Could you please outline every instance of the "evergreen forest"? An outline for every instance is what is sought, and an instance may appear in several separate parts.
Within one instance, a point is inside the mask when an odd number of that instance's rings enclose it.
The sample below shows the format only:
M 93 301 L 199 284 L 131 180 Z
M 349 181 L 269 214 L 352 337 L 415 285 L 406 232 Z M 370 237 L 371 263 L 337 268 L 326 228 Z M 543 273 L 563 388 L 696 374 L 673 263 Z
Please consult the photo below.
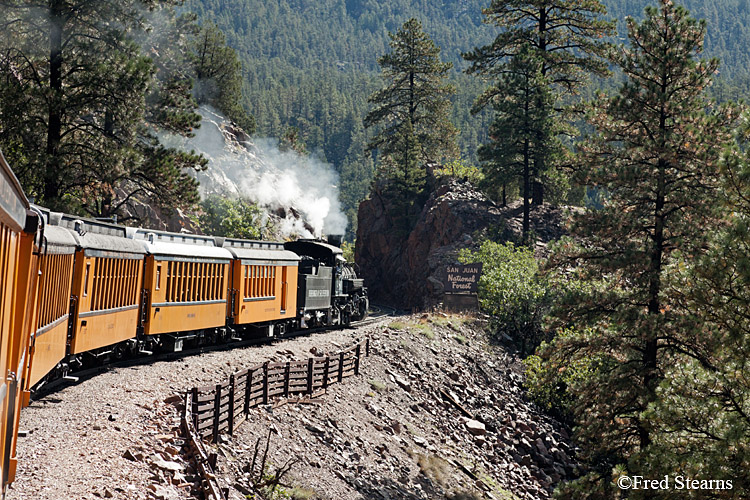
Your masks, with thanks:
M 482 23 L 482 9 L 489 6 L 488 0 L 449 0 L 441 3 L 424 0 L 397 0 L 386 2 L 367 0 L 329 0 L 316 2 L 304 0 L 234 0 L 230 2 L 215 0 L 187 0 L 183 8 L 198 14 L 199 19 L 216 23 L 226 35 L 228 45 L 236 50 L 242 63 L 244 108 L 252 112 L 260 136 L 281 137 L 290 129 L 295 129 L 306 148 L 334 166 L 341 176 L 342 203 L 355 229 L 357 202 L 367 195 L 374 169 L 365 149 L 370 136 L 360 125 L 370 108 L 367 99 L 381 84 L 377 59 L 389 50 L 389 33 L 395 33 L 410 17 L 419 20 L 424 30 L 441 50 L 441 60 L 454 64 L 447 80 L 456 87 L 449 119 L 460 132 L 457 138 L 461 159 L 470 164 L 476 164 L 478 147 L 485 143 L 492 120 L 491 109 L 472 114 L 472 105 L 485 86 L 482 80 L 464 72 L 470 65 L 461 55 L 491 41 L 499 29 Z M 750 94 L 750 4 L 734 0 L 686 0 L 683 4 L 694 16 L 707 22 L 705 55 L 720 58 L 719 76 L 710 91 L 720 100 L 737 99 Z M 621 42 L 626 40 L 625 16 L 641 18 L 648 0 L 605 0 L 606 18 L 618 21 L 617 31 L 610 39 Z M 596 80 L 589 86 L 578 91 L 590 97 L 594 88 L 612 86 L 611 80 Z

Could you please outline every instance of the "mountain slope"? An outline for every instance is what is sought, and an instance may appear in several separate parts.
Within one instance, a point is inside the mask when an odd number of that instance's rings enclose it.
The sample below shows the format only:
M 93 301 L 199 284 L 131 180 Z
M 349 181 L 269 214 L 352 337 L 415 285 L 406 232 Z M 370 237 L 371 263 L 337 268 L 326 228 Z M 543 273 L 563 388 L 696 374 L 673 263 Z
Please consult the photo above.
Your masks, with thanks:
M 259 135 L 281 137 L 293 126 L 308 149 L 333 165 L 341 176 L 342 203 L 351 220 L 350 228 L 356 229 L 356 206 L 369 190 L 372 162 L 364 152 L 368 134 L 360 124 L 369 108 L 367 97 L 381 85 L 377 58 L 388 51 L 388 32 L 394 32 L 410 17 L 418 17 L 426 31 L 442 50 L 441 59 L 455 63 L 452 78 L 458 90 L 454 99 L 453 123 L 460 129 L 459 143 L 463 158 L 476 163 L 476 148 L 485 141 L 491 115 L 488 111 L 474 117 L 469 111 L 473 101 L 485 86 L 483 82 L 460 71 L 467 66 L 460 53 L 489 42 L 497 33 L 496 28 L 482 24 L 481 9 L 489 4 L 489 0 L 395 0 L 388 2 L 376 0 L 187 0 L 184 8 L 198 14 L 203 21 L 213 21 L 226 33 L 228 44 L 237 50 L 243 65 L 244 93 L 257 121 Z M 707 19 L 706 55 L 721 58 L 720 82 L 715 93 L 720 98 L 737 98 L 748 92 L 750 85 L 750 4 L 743 0 L 684 0 L 694 17 Z M 620 32 L 625 33 L 624 16 L 641 17 L 650 0 L 604 0 L 611 18 L 617 18 Z

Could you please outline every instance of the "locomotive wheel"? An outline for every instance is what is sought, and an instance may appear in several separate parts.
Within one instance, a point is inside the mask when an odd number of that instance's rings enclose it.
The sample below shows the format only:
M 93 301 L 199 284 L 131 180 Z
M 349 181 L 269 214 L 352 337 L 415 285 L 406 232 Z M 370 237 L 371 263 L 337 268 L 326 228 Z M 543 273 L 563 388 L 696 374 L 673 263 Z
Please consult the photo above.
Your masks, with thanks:
M 359 301 L 358 314 L 359 312 L 359 319 L 360 321 L 366 319 L 368 315 L 369 303 L 368 298 L 366 297 L 362 297 Z

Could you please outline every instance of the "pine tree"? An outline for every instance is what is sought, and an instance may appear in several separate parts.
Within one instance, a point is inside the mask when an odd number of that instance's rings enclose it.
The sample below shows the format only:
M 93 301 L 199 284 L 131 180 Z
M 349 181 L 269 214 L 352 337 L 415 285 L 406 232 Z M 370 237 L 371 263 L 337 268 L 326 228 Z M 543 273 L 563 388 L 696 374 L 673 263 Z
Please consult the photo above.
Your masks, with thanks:
M 512 98 L 513 87 L 507 87 L 508 79 L 524 78 L 523 63 L 533 62 L 538 74 L 533 81 L 538 85 L 546 87 L 535 92 L 538 100 L 534 107 L 551 120 L 565 121 L 566 117 L 556 110 L 563 108 L 562 98 L 574 94 L 587 79 L 588 74 L 607 75 L 607 64 L 600 59 L 610 46 L 601 39 L 614 33 L 614 23 L 599 19 L 606 11 L 600 0 L 492 0 L 490 7 L 483 10 L 486 23 L 499 27 L 501 31 L 493 42 L 463 55 L 471 64 L 467 72 L 495 80 L 477 100 L 474 107 L 474 113 L 496 102 Z M 543 203 L 544 182 L 554 166 L 553 158 L 555 134 L 551 132 L 545 121 L 541 120 L 534 131 L 534 149 L 531 168 L 533 204 Z M 507 146 L 502 143 L 488 146 L 498 152 Z
M 357 223 L 358 209 L 360 202 L 366 198 L 368 194 L 373 175 L 374 165 L 372 154 L 366 151 L 367 143 L 365 130 L 361 122 L 352 117 L 351 140 L 340 174 L 340 195 L 342 207 L 349 221 L 345 238 L 352 241 L 357 231 Z
M 4 149 L 9 143 L 10 161 L 17 166 L 25 188 L 37 201 L 54 209 L 80 211 L 99 216 L 109 216 L 135 195 L 167 195 L 157 200 L 179 207 L 197 201 L 196 182 L 184 173 L 183 168 L 202 168 L 203 161 L 199 156 L 180 153 L 160 146 L 153 132 L 155 126 L 187 133 L 198 124 L 200 117 L 192 112 L 195 103 L 190 96 L 190 86 L 178 78 L 154 76 L 162 67 L 145 54 L 135 40 L 135 34 L 146 30 L 146 10 L 159 7 L 159 2 L 148 0 L 89 0 L 32 2 L 24 0 L 2 0 L 0 15 L 6 27 L 0 34 L 0 64 L 4 75 L 13 75 L 0 86 L 0 140 Z M 13 101 L 23 95 L 21 103 Z
M 508 73 L 502 76 L 499 84 L 504 90 L 504 97 L 495 99 L 493 107 L 496 113 L 496 117 L 489 130 L 490 143 L 480 147 L 478 151 L 479 158 L 484 164 L 485 184 L 492 186 L 503 186 L 503 193 L 510 182 L 519 181 L 523 204 L 522 240 L 524 244 L 528 244 L 530 239 L 530 203 L 532 196 L 532 163 L 534 158 L 549 155 L 546 151 L 536 151 L 540 148 L 549 148 L 554 141 L 554 127 L 549 113 L 550 99 L 549 89 L 541 75 L 539 61 L 527 47 L 511 60 Z M 540 133 L 546 138 L 542 141 L 537 140 Z
M 658 397 L 645 417 L 660 423 L 665 430 L 655 437 L 655 445 L 650 448 L 649 461 L 663 470 L 678 470 L 686 476 L 722 480 L 732 480 L 732 492 L 750 492 L 750 478 L 747 473 L 750 456 L 750 325 L 750 191 L 750 155 L 748 151 L 750 129 L 744 124 L 742 144 L 727 155 L 721 166 L 722 187 L 715 201 L 722 210 L 722 220 L 710 234 L 706 253 L 698 259 L 687 260 L 676 267 L 669 284 L 668 292 L 684 313 L 674 336 L 690 355 L 665 368 L 665 381 L 657 391 Z
M 382 69 L 382 78 L 388 85 L 370 96 L 369 101 L 375 106 L 364 119 L 365 127 L 378 126 L 379 130 L 368 144 L 370 150 L 377 149 L 382 165 L 380 175 L 395 185 L 400 193 L 410 199 L 418 197 L 424 189 L 426 164 L 452 158 L 458 153 L 455 138 L 457 132 L 448 119 L 451 104 L 447 97 L 456 91 L 453 86 L 443 83 L 453 64 L 440 62 L 439 55 L 440 50 L 424 32 L 420 23 L 412 18 L 404 24 L 398 32 L 390 35 L 392 52 L 380 57 L 378 61 Z
M 199 104 L 209 104 L 214 106 L 250 134 L 255 133 L 255 122 L 252 116 L 242 105 L 242 83 L 241 64 L 236 51 L 232 48 L 227 46 L 224 34 L 214 23 L 210 22 L 202 27 L 195 37 L 190 57 L 195 75 L 196 82 L 194 93 Z
M 580 183 L 598 188 L 606 198 L 602 209 L 586 211 L 576 216 L 571 229 L 579 244 L 568 241 L 559 248 L 552 261 L 567 279 L 579 280 L 587 285 L 575 289 L 555 313 L 560 326 L 574 326 L 544 351 L 554 365 L 561 368 L 583 360 L 594 360 L 599 368 L 594 376 L 572 390 L 577 399 L 574 411 L 588 458 L 599 467 L 599 471 L 578 483 L 612 495 L 611 468 L 619 464 L 635 474 L 651 474 L 644 462 L 659 431 L 659 423 L 643 415 L 658 398 L 657 388 L 664 380 L 665 370 L 693 348 L 680 340 L 681 311 L 665 287 L 671 272 L 683 258 L 696 258 L 704 252 L 708 230 L 716 224 L 715 201 L 718 194 L 721 152 L 731 143 L 738 112 L 733 106 L 714 109 L 704 95 L 718 64 L 716 60 L 695 60 L 701 50 L 706 27 L 668 0 L 660 0 L 660 8 L 647 8 L 645 20 L 640 24 L 628 18 L 629 48 L 621 48 L 612 58 L 628 79 L 613 98 L 600 97 L 589 118 L 597 132 L 581 146 L 582 160 L 576 175 Z

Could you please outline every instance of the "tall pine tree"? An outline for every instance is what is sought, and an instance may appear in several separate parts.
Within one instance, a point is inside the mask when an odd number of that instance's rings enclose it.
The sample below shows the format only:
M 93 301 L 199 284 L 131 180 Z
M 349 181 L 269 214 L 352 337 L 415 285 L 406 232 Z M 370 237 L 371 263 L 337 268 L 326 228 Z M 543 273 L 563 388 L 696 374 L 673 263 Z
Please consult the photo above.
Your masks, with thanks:
M 611 468 L 619 464 L 631 473 L 647 476 L 650 472 L 644 461 L 659 431 L 658 423 L 643 415 L 658 399 L 657 388 L 664 380 L 665 370 L 691 349 L 677 333 L 681 319 L 680 309 L 666 289 L 670 272 L 683 258 L 695 258 L 705 252 L 707 229 L 716 225 L 715 201 L 718 195 L 720 154 L 731 143 L 738 112 L 734 107 L 714 108 L 704 95 L 718 64 L 716 60 L 697 60 L 705 34 L 705 24 L 692 19 L 684 8 L 674 6 L 670 0 L 661 0 L 659 9 L 649 7 L 641 25 L 628 18 L 629 48 L 621 48 L 612 58 L 628 79 L 613 98 L 600 97 L 589 118 L 596 131 L 581 147 L 582 161 L 575 175 L 580 183 L 598 188 L 604 195 L 604 207 L 576 215 L 571 230 L 578 243 L 565 242 L 552 259 L 567 279 L 572 277 L 588 284 L 572 293 L 556 312 L 560 326 L 573 326 L 574 332 L 559 337 L 543 353 L 560 369 L 582 360 L 595 360 L 599 367 L 595 375 L 571 390 L 578 400 L 574 406 L 579 432 L 587 457 L 600 468 L 578 484 L 598 490 L 604 499 L 612 496 Z
M 554 132 L 555 128 L 549 110 L 551 98 L 549 90 L 540 71 L 539 61 L 527 47 L 511 60 L 508 73 L 502 76 L 499 84 L 504 90 L 503 96 L 495 99 L 493 107 L 497 115 L 489 130 L 490 142 L 478 149 L 478 157 L 484 164 L 484 183 L 490 186 L 502 186 L 504 204 L 507 185 L 519 181 L 523 205 L 522 239 L 524 244 L 528 244 L 530 237 L 530 203 L 532 195 L 533 167 L 533 159 L 542 156 L 549 157 L 548 151 L 537 151 L 538 148 L 551 148 L 555 145 L 562 149 L 561 144 L 555 144 Z M 544 135 L 545 141 L 537 140 L 540 134 Z
M 226 44 L 226 39 L 222 31 L 210 21 L 202 27 L 195 38 L 190 56 L 196 80 L 194 93 L 199 103 L 213 105 L 242 128 L 249 134 L 254 134 L 256 126 L 254 118 L 243 106 L 241 65 L 237 52 Z
M 655 438 L 649 454 L 649 462 L 666 473 L 676 470 L 687 476 L 720 480 L 732 480 L 732 491 L 721 491 L 728 499 L 734 491 L 739 499 L 750 490 L 750 477 L 747 472 L 750 461 L 750 155 L 749 151 L 750 129 L 745 122 L 740 146 L 727 154 L 721 166 L 722 187 L 715 201 L 723 212 L 722 222 L 711 229 L 706 253 L 697 259 L 687 260 L 674 268 L 667 293 L 672 296 L 683 314 L 679 326 L 672 334 L 673 342 L 679 342 L 685 352 L 680 362 L 670 364 L 665 371 L 665 381 L 658 389 L 656 401 L 645 415 L 664 429 Z
M 418 198 L 424 189 L 426 164 L 452 158 L 458 153 L 455 139 L 457 132 L 448 119 L 451 104 L 448 98 L 455 90 L 452 85 L 443 83 L 453 64 L 440 62 L 439 55 L 440 50 L 424 32 L 420 23 L 412 18 L 404 24 L 398 32 L 390 35 L 392 51 L 377 60 L 382 68 L 382 77 L 387 85 L 370 96 L 369 101 L 374 107 L 363 120 L 366 128 L 377 126 L 378 130 L 367 146 L 370 150 L 377 149 L 381 164 L 380 175 L 395 186 L 397 191 L 411 200 Z
M 600 59 L 610 45 L 601 39 L 614 33 L 614 23 L 599 19 L 606 11 L 600 0 L 492 0 L 489 8 L 484 9 L 485 23 L 499 27 L 501 31 L 492 43 L 475 49 L 463 55 L 471 64 L 467 71 L 492 80 L 491 84 L 477 100 L 474 107 L 475 112 L 498 101 L 518 98 L 514 85 L 508 85 L 509 80 L 524 79 L 527 69 L 523 65 L 531 63 L 537 76 L 530 82 L 547 88 L 534 91 L 537 101 L 533 107 L 548 118 L 560 121 L 567 118 L 557 110 L 563 107 L 562 97 L 574 94 L 590 74 L 603 75 L 607 73 L 606 63 Z M 531 158 L 532 194 L 534 204 L 542 204 L 544 196 L 544 183 L 555 176 L 549 172 L 554 166 L 553 158 L 555 135 L 544 120 L 535 120 L 533 135 L 534 148 Z M 489 144 L 490 149 L 501 151 L 513 144 L 501 142 L 506 138 L 495 134 L 497 145 Z M 508 159 L 501 155 L 494 160 L 494 165 L 501 165 Z M 511 119 L 500 109 L 500 122 Z

